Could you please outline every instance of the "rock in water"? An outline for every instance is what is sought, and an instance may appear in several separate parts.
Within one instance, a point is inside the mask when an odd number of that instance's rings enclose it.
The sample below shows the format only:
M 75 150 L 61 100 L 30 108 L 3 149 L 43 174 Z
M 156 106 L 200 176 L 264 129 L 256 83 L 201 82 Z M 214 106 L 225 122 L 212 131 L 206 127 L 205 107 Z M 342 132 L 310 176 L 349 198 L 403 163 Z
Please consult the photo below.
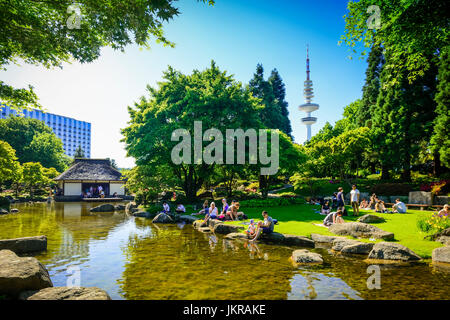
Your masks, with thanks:
M 0 240 L 0 251 L 5 249 L 10 250 L 16 253 L 28 253 L 32 252 L 45 251 L 47 248 L 47 237 L 43 235 L 42 236 L 28 237 L 21 238 L 9 239 Z
M 359 242 L 355 244 L 350 244 L 343 247 L 341 251 L 341 253 L 348 254 L 368 254 L 373 249 L 374 243 L 369 243 Z
M 13 213 L 17 213 L 20 211 L 16 208 L 12 208 L 10 212 Z
M 6 209 L 0 208 L 0 215 L 5 215 L 9 213 Z
M 391 232 L 388 232 L 380 229 L 372 225 L 364 223 L 358 222 L 347 222 L 349 223 L 334 224 L 329 227 L 329 231 L 336 234 L 341 235 L 349 235 L 354 237 L 369 238 L 381 239 L 386 240 L 393 240 L 395 235 Z
M 419 260 L 422 258 L 408 248 L 400 244 L 396 243 L 385 242 L 381 242 L 375 244 L 369 254 L 368 259 L 378 259 L 391 260 L 410 261 Z
M 284 235 L 283 244 L 288 245 L 305 247 L 309 247 L 314 248 L 315 244 L 314 241 L 306 237 L 302 236 L 299 236 L 286 234 Z
M 369 214 L 367 214 L 362 216 L 356 221 L 363 223 L 376 223 L 383 222 L 386 220 L 382 217 L 378 217 L 380 216 Z
M 43 289 L 27 297 L 27 293 L 19 298 L 25 300 L 111 300 L 111 299 L 107 292 L 99 288 L 95 287 L 53 287 L 49 288 Z
M 136 209 L 137 207 L 136 203 L 132 202 L 128 202 L 125 206 L 125 212 L 128 213 L 133 213 L 132 209 Z
M 208 225 L 212 228 L 213 228 L 218 224 L 223 224 L 223 221 L 216 219 L 209 219 L 208 221 Z
M 244 229 L 243 227 L 234 225 L 226 224 L 216 224 L 214 227 L 214 233 L 225 234 L 234 233 Z
M 117 204 L 119 205 L 115 205 L 115 211 L 121 211 L 125 210 L 125 205 L 121 204 Z
M 329 236 L 317 234 L 311 234 L 311 238 L 314 242 L 321 243 L 330 243 L 330 244 L 338 237 L 334 236 Z
M 181 215 L 179 218 L 180 221 L 185 223 L 190 224 L 194 223 L 197 219 L 196 217 L 189 215 Z
M 90 209 L 90 212 L 114 212 L 115 210 L 115 209 L 114 205 L 110 204 L 102 204 L 100 205 Z
M 442 247 L 434 249 L 432 253 L 432 261 L 435 262 L 446 263 L 450 263 L 450 247 L 448 246 L 444 246 L 446 247 Z
M 292 252 L 292 257 L 291 257 L 294 263 L 301 264 L 321 264 L 323 263 L 323 259 L 321 255 L 317 253 L 311 252 L 305 249 L 299 249 L 301 250 L 296 250 Z
M 168 215 L 165 213 L 160 213 L 151 221 L 154 223 L 172 223 L 174 222 L 172 218 Z
M 30 257 L 19 257 L 13 252 L 9 250 L 0 250 L 0 294 L 5 294 L 9 296 L 16 297 L 18 296 L 20 292 L 28 290 L 38 290 L 53 286 L 52 282 L 46 269 L 36 258 Z
M 239 239 L 243 240 L 248 239 L 248 236 L 245 234 L 244 233 L 240 233 L 236 232 L 237 233 L 230 233 L 225 236 L 226 239 L 235 240 L 235 239 Z
M 359 243 L 358 241 L 350 239 L 337 237 L 332 243 L 332 250 L 337 251 L 341 251 L 344 247 L 357 244 Z

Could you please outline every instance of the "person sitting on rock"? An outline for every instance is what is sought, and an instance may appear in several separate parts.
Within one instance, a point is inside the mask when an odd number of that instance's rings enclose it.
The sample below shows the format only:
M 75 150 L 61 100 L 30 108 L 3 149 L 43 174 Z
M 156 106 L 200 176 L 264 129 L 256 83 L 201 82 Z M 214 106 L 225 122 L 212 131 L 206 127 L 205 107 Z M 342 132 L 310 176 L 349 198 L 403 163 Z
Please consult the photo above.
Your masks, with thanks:
M 274 228 L 274 223 L 273 218 L 269 216 L 267 211 L 262 211 L 262 215 L 264 219 L 262 222 L 258 222 L 256 231 L 255 232 L 255 237 L 250 241 L 256 241 L 262 233 L 269 234 L 273 232 Z
M 320 214 L 325 215 L 329 214 L 331 211 L 330 204 L 329 206 L 329 201 L 327 201 L 322 205 Z
M 233 220 L 237 219 L 237 210 L 236 205 L 237 201 L 236 200 L 232 200 L 231 204 L 226 212 L 225 217 L 226 220 Z
M 163 202 L 163 210 L 162 212 L 167 214 L 168 213 L 170 212 L 170 206 L 166 203 L 168 202 Z
M 406 205 L 398 198 L 395 201 L 395 203 L 392 208 L 394 213 L 406 213 L 407 209 Z
M 250 223 L 246 231 L 247 236 L 253 238 L 255 236 L 256 230 L 256 226 L 254 222 L 254 219 L 252 219 L 251 218 Z
M 222 199 L 222 206 L 223 204 L 222 208 L 221 215 L 225 215 L 229 208 L 229 206 L 226 199 L 224 199 L 226 198 Z
M 183 204 L 179 203 L 177 206 L 176 211 L 175 209 L 176 213 L 181 214 L 185 213 L 186 211 L 185 206 L 184 208 Z
M 208 224 L 207 223 L 209 219 L 216 219 L 218 214 L 218 210 L 216 206 L 215 207 L 215 202 L 211 202 L 211 206 L 210 206 L 208 214 L 205 215 L 204 223 Z
M 343 218 L 342 217 L 343 213 L 338 210 L 336 213 L 335 218 L 335 219 L 334 223 L 339 224 L 343 223 L 345 222 Z

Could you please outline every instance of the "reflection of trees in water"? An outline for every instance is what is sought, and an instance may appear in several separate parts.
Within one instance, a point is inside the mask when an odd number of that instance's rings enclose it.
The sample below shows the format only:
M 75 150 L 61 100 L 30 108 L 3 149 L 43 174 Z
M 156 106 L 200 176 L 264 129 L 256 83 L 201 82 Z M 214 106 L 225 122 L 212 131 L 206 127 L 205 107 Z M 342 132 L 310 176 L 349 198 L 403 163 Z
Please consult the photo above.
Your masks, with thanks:
M 289 288 L 289 279 L 293 274 L 293 269 L 287 259 L 287 250 L 269 246 L 271 261 L 249 259 L 249 251 L 243 247 L 243 242 L 221 239 L 222 236 L 201 233 L 195 230 L 191 226 L 180 229 L 175 226 L 162 226 L 158 225 L 155 237 L 140 239 L 128 246 L 127 251 L 128 260 L 122 278 L 119 282 L 123 296 L 128 299 L 278 299 L 286 299 Z

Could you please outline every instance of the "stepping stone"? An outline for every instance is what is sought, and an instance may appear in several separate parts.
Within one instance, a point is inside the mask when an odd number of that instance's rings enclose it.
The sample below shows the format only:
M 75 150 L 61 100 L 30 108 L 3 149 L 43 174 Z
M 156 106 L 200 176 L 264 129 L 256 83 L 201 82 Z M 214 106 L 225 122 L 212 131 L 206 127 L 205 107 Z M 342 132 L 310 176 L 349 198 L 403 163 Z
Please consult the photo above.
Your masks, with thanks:
M 400 244 L 396 243 L 384 242 L 374 244 L 373 248 L 369 254 L 368 259 L 376 259 L 391 260 L 410 261 L 421 260 L 421 257 L 408 248 Z
M 299 249 L 301 250 L 296 250 L 292 252 L 292 256 L 291 257 L 293 262 L 297 264 L 321 264 L 323 263 L 323 259 L 321 255 L 317 253 L 311 252 L 309 250 L 303 249 Z

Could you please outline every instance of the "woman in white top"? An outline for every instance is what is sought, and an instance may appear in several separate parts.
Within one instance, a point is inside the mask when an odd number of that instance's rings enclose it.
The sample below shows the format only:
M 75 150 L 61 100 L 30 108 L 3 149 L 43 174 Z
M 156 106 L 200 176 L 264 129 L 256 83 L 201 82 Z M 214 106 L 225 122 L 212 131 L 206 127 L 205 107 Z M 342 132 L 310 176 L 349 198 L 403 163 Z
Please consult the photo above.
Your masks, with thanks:
M 211 203 L 208 214 L 205 215 L 204 223 L 208 223 L 206 222 L 210 219 L 216 219 L 218 214 L 218 210 L 214 202 L 211 202 Z

